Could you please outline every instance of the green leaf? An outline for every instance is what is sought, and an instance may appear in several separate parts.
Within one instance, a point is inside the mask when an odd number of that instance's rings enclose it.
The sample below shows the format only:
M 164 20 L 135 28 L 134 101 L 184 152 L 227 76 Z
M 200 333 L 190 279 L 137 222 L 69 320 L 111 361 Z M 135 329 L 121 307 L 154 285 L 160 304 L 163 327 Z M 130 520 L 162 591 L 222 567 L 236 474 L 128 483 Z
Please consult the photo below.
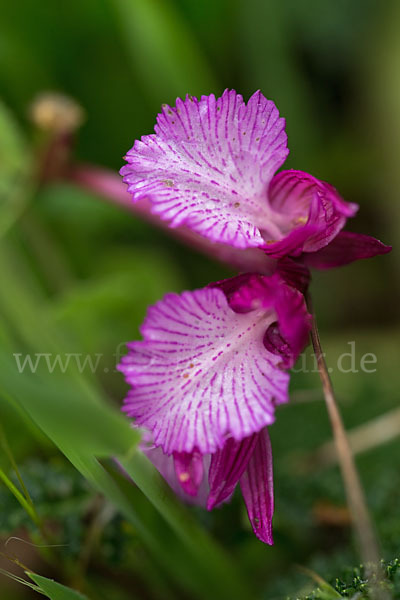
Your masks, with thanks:
M 207 597 L 239 600 L 252 597 L 251 587 L 244 579 L 239 565 L 233 565 L 225 554 L 206 532 L 198 526 L 195 520 L 175 496 L 156 470 L 141 453 L 137 453 L 137 461 L 133 459 L 119 460 L 128 467 L 131 475 L 137 477 L 138 485 L 133 487 L 127 478 L 113 466 L 103 462 L 105 468 L 125 497 L 124 501 L 127 505 L 123 512 L 129 518 L 169 577 L 173 575 L 179 586 L 200 600 Z M 174 522 L 175 516 L 182 523 L 178 530 Z M 186 539 L 190 534 L 191 540 Z M 149 499 L 153 506 L 149 506 Z M 140 475 L 141 470 L 145 475 Z
M 148 460 L 140 453 L 135 452 L 138 435 L 119 411 L 111 407 L 92 383 L 78 370 L 61 374 L 40 368 L 34 373 L 20 372 L 10 350 L 12 344 L 6 343 L 7 350 L 0 350 L 0 393 L 22 408 L 93 486 L 104 494 L 133 524 L 146 544 L 161 563 L 168 566 L 169 575 L 199 599 L 208 592 L 222 600 L 234 600 L 249 596 L 249 592 L 239 572 L 222 550 L 200 526 L 174 495 Z M 18 330 L 18 336 L 34 354 L 45 343 L 52 352 L 64 352 L 62 333 L 48 322 L 42 320 L 40 310 L 21 288 L 10 266 L 0 255 L 3 279 L 7 281 L 7 293 L 0 292 L 0 307 L 5 307 L 8 320 Z M 99 463 L 99 458 L 107 460 L 117 458 L 166 522 L 168 533 L 160 540 L 160 528 L 152 519 L 148 519 L 146 505 L 138 513 L 136 504 L 130 501 L 131 483 L 128 487 Z M 169 546 L 175 547 L 170 554 Z
M 186 582 L 198 596 L 204 588 L 211 589 L 222 599 L 242 598 L 246 593 L 246 586 L 224 553 L 198 524 L 185 508 L 174 496 L 153 466 L 142 454 L 135 452 L 137 434 L 120 414 L 100 401 L 84 395 L 78 387 L 74 388 L 71 381 L 54 376 L 54 381 L 42 382 L 42 377 L 20 374 L 7 353 L 0 351 L 0 361 L 3 367 L 0 376 L 0 390 L 19 404 L 86 478 L 121 510 L 138 530 L 146 543 L 159 555 L 161 542 L 157 539 L 158 528 L 150 521 L 150 531 L 135 511 L 135 505 L 129 503 L 125 493 L 98 461 L 98 457 L 109 458 L 117 457 L 138 486 L 164 518 L 180 541 L 176 551 L 178 557 L 175 563 L 175 576 L 180 580 L 182 568 L 192 573 L 192 581 Z
M 0 100 L 0 237 L 10 227 L 23 209 L 27 195 L 26 190 L 28 186 L 27 182 L 30 163 L 29 153 L 21 132 L 13 116 L 6 106 Z
M 64 453 L 78 460 L 82 457 L 94 456 L 105 457 L 129 453 L 134 449 L 138 440 L 138 433 L 131 428 L 127 420 L 119 412 L 108 405 L 98 396 L 86 393 L 80 385 L 65 374 L 64 376 L 53 373 L 44 380 L 43 374 L 36 372 L 34 376 L 20 373 L 15 362 L 11 358 L 9 354 L 1 350 L 0 354 L 3 366 L 0 375 L 0 389 L 10 397 L 16 398 L 18 402 L 36 423 Z
M 55 581 L 42 576 L 26 571 L 26 573 L 39 587 L 42 592 L 52 600 L 88 600 L 86 596 L 77 591 L 67 587 Z

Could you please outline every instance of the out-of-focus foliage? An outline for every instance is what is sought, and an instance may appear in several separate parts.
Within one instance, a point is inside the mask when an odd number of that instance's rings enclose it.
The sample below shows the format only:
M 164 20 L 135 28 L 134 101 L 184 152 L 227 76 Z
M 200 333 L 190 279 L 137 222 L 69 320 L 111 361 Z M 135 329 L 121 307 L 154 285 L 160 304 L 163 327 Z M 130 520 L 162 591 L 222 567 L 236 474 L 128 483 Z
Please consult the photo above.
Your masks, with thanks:
M 159 106 L 187 93 L 202 95 L 233 87 L 247 96 L 258 88 L 276 103 L 286 120 L 291 152 L 287 166 L 305 170 L 334 184 L 347 200 L 360 203 L 360 213 L 350 227 L 394 244 L 393 254 L 313 277 L 312 289 L 324 346 L 346 423 L 350 430 L 398 407 L 400 337 L 398 323 L 400 249 L 396 246 L 399 232 L 400 48 L 400 10 L 397 1 L 358 0 L 333 2 L 253 0 L 84 0 L 66 3 L 0 0 L 0 421 L 43 530 L 33 523 L 9 490 L 0 483 L 0 547 L 0 569 L 24 575 L 10 559 L 16 558 L 29 570 L 85 593 L 92 600 L 219 598 L 320 598 L 312 580 L 295 566 L 307 566 L 347 598 L 362 591 L 362 573 L 344 570 L 357 564 L 339 469 L 314 465 L 317 449 L 332 436 L 310 354 L 302 371 L 292 376 L 293 405 L 280 408 L 276 424 L 271 429 L 276 481 L 275 547 L 262 546 L 251 534 L 240 498 L 212 513 L 179 505 L 135 447 L 137 439 L 118 411 L 126 387 L 115 367 L 125 341 L 136 338 L 147 307 L 167 292 L 199 287 L 228 275 L 227 269 L 185 248 L 163 233 L 65 181 L 41 183 L 37 176 L 46 138 L 29 122 L 29 105 L 38 94 L 51 89 L 70 95 L 83 106 L 87 119 L 77 136 L 74 158 L 117 170 L 134 139 L 151 132 Z M 399 436 L 360 455 L 358 462 L 386 562 L 399 555 L 400 525 L 398 495 L 400 483 Z M 89 357 L 82 370 L 73 357 L 63 372 L 62 363 L 49 370 L 43 358 L 35 372 L 18 373 L 13 353 Z M 37 597 L 35 592 L 0 575 L 1 599 L 16 600 Z M 6 451 L 0 448 L 0 469 L 23 492 Z M 368 353 L 377 355 L 376 372 L 362 371 L 360 358 Z M 398 598 L 398 562 L 386 566 Z M 355 354 L 342 360 L 347 372 L 340 371 L 337 361 L 355 339 Z M 110 457 L 116 455 L 139 486 L 133 486 Z M 3 545 L 11 535 L 32 542 L 36 547 L 15 540 Z
M 329 584 L 325 587 L 322 585 L 316 590 L 304 597 L 293 599 L 294 600 L 333 600 L 336 598 L 354 598 L 358 600 L 370 600 L 374 595 L 369 582 L 365 575 L 363 566 L 351 569 L 349 567 L 341 576 L 334 579 L 331 586 Z M 387 591 L 394 600 L 400 599 L 400 564 L 398 559 L 386 563 L 382 560 L 382 567 L 387 579 L 383 587 Z
M 28 184 L 28 174 L 30 167 L 30 162 L 25 141 L 23 135 L 15 121 L 14 115 L 2 104 L 0 99 L 0 129 L 1 133 L 0 144 L 0 236 L 4 234 L 7 229 L 18 216 L 23 207 L 23 201 L 26 196 L 24 189 Z

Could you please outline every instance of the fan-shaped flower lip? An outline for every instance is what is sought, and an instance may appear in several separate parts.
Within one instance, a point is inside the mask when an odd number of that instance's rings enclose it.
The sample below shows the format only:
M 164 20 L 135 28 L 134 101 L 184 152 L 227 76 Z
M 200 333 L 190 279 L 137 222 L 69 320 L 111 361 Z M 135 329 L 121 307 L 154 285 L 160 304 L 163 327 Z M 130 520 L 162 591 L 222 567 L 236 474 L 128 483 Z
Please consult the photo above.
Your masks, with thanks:
M 210 95 L 198 99 L 188 95 L 185 100 L 177 99 L 176 106 L 163 105 L 162 111 L 158 116 L 154 134 L 143 136 L 126 155 L 127 164 L 120 170 L 134 201 L 147 197 L 151 202 L 151 210 L 172 227 L 185 226 L 213 242 L 227 244 L 237 248 L 263 248 L 268 255 L 279 258 L 286 255 L 297 256 L 303 251 L 312 252 L 326 245 L 343 226 L 347 217 L 355 215 L 356 205 L 346 203 L 332 186 L 300 171 L 285 171 L 274 176 L 275 172 L 282 166 L 288 154 L 285 120 L 281 118 L 275 105 L 258 91 L 245 103 L 241 95 L 232 90 L 226 90 L 220 98 Z
M 147 197 L 152 201 L 152 211 L 175 227 L 184 224 L 212 241 L 229 244 L 238 248 L 261 247 L 265 245 L 257 222 L 268 220 L 265 210 L 268 185 L 277 169 L 283 164 L 288 154 L 285 120 L 281 118 L 274 103 L 266 98 L 258 91 L 245 103 L 241 95 L 232 90 L 226 90 L 217 100 L 213 94 L 196 99 L 188 95 L 184 101 L 177 99 L 175 108 L 165 105 L 158 116 L 154 134 L 142 137 L 126 155 L 127 164 L 120 170 L 134 201 Z
M 304 301 L 300 292 L 289 287 L 276 276 L 270 278 L 259 276 L 237 290 L 230 300 L 234 305 L 251 309 L 233 311 L 222 289 L 211 287 L 181 294 L 169 294 L 150 309 L 141 330 L 144 340 L 129 344 L 130 352 L 123 358 L 119 367 L 132 387 L 125 401 L 124 411 L 136 420 L 137 425 L 148 428 L 152 433 L 155 445 L 160 446 L 166 454 L 198 451 L 202 454 L 211 453 L 222 447 L 230 436 L 239 441 L 274 422 L 275 405 L 288 401 L 288 375 L 284 370 L 305 342 L 309 327 Z M 282 334 L 291 348 L 290 358 L 277 352 L 265 348 L 264 338 L 267 328 L 277 321 L 282 327 Z

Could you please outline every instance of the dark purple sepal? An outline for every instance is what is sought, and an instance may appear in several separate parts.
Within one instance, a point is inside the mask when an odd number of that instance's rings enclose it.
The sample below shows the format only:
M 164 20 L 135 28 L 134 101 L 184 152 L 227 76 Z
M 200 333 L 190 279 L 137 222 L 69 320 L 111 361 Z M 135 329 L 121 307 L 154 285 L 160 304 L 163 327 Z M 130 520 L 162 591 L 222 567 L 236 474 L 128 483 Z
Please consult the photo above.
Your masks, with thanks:
M 255 534 L 261 541 L 270 545 L 273 545 L 272 526 L 272 520 L 274 508 L 273 487 L 273 476 L 272 453 L 270 440 L 267 428 L 264 428 L 258 435 L 255 447 L 246 469 L 240 480 L 241 491 L 247 508 L 248 516 Z
M 391 251 L 392 247 L 384 244 L 380 241 L 370 236 L 353 232 L 343 231 L 338 234 L 328 245 L 317 252 L 311 253 L 303 253 L 302 260 L 306 266 L 321 269 L 328 269 L 345 265 L 360 259 L 364 259 L 385 254 Z

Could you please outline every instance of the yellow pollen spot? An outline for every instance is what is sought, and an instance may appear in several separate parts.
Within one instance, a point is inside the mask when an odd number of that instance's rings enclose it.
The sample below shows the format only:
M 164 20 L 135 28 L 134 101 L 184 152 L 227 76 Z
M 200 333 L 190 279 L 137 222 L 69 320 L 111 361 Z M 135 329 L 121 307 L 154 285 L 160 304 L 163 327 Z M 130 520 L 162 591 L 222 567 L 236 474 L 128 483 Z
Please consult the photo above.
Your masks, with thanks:
M 192 362 L 189 366 L 189 368 L 193 368 L 194 366 L 194 365 Z
M 166 180 L 162 180 L 162 184 L 163 183 L 168 187 L 173 187 L 174 183 L 171 179 L 164 179 Z
M 237 208 L 240 207 L 240 203 L 239 202 L 235 202 L 233 206 L 235 207 L 233 208 Z
M 273 240 L 270 240 L 266 241 L 266 244 L 270 245 L 271 244 L 275 243 L 275 241 Z
M 299 217 L 295 220 L 295 224 L 303 224 L 307 223 L 308 219 L 307 217 L 301 216 L 303 217 Z
M 190 477 L 189 473 L 185 472 L 183 472 L 179 474 L 179 480 L 183 483 L 187 482 L 190 478 Z
M 183 376 L 183 378 L 187 379 L 189 376 L 188 372 L 187 374 L 186 372 Z

